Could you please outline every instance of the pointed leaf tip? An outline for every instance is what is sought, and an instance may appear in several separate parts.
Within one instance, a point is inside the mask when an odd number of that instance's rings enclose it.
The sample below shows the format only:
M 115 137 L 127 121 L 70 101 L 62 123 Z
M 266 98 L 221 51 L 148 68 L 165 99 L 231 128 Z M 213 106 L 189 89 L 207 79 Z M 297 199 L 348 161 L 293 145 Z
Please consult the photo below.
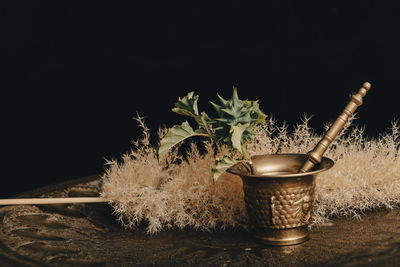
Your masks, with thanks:
M 223 106 L 226 106 L 228 101 L 226 100 L 221 96 L 217 93 L 217 96 L 220 102 Z
M 197 103 L 199 97 L 198 95 L 194 95 L 194 91 L 192 91 L 182 98 L 178 98 L 178 102 L 175 103 L 175 107 L 171 110 L 179 114 L 188 116 L 193 117 L 197 116 L 199 115 Z
M 233 90 L 232 99 L 234 102 L 239 100 L 238 93 L 237 92 L 237 88 L 235 87 L 233 87 Z

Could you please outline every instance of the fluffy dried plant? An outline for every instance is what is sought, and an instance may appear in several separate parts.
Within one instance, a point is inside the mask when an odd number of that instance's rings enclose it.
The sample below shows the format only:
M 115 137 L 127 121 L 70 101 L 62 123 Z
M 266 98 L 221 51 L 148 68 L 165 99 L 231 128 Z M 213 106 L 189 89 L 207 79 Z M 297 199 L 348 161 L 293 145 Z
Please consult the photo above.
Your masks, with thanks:
M 218 146 L 216 154 L 214 145 L 207 141 L 202 142 L 202 152 L 193 142 L 183 154 L 177 146 L 168 154 L 163 165 L 158 164 L 156 148 L 150 144 L 150 131 L 139 116 L 138 121 L 143 130 L 143 138 L 134 142 L 134 148 L 123 155 L 121 161 L 111 160 L 107 162 L 108 166 L 103 176 L 102 196 L 109 200 L 120 223 L 127 228 L 133 228 L 145 224 L 149 233 L 155 233 L 163 229 L 174 228 L 190 228 L 208 231 L 215 229 L 246 228 L 247 216 L 244 205 L 242 183 L 240 177 L 225 173 L 214 183 L 210 168 L 216 158 L 227 152 L 227 148 Z M 362 127 L 349 127 L 351 119 L 345 128 L 332 144 L 324 155 L 334 160 L 335 166 L 328 171 L 320 173 L 317 179 L 316 200 L 311 226 L 326 223 L 334 216 L 350 216 L 358 218 L 366 211 L 381 208 L 391 209 L 400 206 L 400 130 L 397 124 L 393 123 L 390 133 L 381 134 L 377 139 L 364 138 Z M 271 118 L 256 129 L 255 136 L 247 145 L 249 155 L 281 153 L 305 153 L 311 150 L 321 138 L 308 126 L 309 118 L 305 117 L 291 132 L 286 123 L 280 124 Z M 165 135 L 166 130 L 160 129 L 159 134 L 160 139 Z

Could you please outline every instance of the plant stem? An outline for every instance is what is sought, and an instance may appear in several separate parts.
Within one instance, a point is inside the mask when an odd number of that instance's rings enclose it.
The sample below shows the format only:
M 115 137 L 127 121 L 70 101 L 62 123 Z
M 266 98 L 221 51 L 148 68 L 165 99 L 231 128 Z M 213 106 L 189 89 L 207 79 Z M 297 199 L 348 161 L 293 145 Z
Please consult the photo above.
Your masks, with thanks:
M 202 117 L 201 116 L 201 121 L 203 125 L 205 130 L 206 130 L 207 133 L 210 138 L 210 139 L 214 139 L 214 137 L 209 130 L 207 122 L 206 123 Z

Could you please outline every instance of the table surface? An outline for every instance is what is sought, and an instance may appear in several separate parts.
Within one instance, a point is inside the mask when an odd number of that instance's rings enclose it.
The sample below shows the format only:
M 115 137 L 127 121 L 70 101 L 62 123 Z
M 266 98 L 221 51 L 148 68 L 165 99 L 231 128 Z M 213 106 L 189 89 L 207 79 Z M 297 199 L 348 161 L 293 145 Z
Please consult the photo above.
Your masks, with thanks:
M 364 215 L 361 220 L 346 218 L 333 219 L 331 224 L 311 229 L 311 240 L 299 245 L 282 247 L 270 247 L 254 242 L 250 234 L 241 230 L 206 232 L 190 230 L 169 230 L 150 236 L 141 228 L 130 230 L 123 229 L 116 221 L 109 204 L 58 204 L 56 205 L 36 205 L 8 206 L 0 208 L 1 223 L 0 242 L 0 266 L 154 266 L 400 266 L 400 209 L 374 211 Z M 92 176 L 38 189 L 18 196 L 21 197 L 56 197 L 97 196 L 101 186 L 99 176 Z

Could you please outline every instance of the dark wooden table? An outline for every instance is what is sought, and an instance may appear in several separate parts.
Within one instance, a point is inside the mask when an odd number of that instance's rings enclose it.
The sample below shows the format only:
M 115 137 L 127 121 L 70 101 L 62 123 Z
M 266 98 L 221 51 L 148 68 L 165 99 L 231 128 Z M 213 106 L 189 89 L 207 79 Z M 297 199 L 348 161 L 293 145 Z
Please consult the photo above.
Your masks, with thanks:
M 209 233 L 190 230 L 168 230 L 152 236 L 145 233 L 144 229 L 125 230 L 118 224 L 112 214 L 112 209 L 106 204 L 64 204 L 62 205 L 41 205 L 8 206 L 0 208 L 1 223 L 0 244 L 0 266 L 400 266 L 400 210 L 370 212 L 358 220 L 342 218 L 333 220 L 331 225 L 315 228 L 311 232 L 311 240 L 299 245 L 283 247 L 267 247 L 253 241 L 249 233 L 242 231 L 218 231 Z M 92 176 L 39 189 L 19 195 L 21 197 L 51 196 L 55 197 L 78 196 L 97 196 L 100 188 L 99 176 Z

